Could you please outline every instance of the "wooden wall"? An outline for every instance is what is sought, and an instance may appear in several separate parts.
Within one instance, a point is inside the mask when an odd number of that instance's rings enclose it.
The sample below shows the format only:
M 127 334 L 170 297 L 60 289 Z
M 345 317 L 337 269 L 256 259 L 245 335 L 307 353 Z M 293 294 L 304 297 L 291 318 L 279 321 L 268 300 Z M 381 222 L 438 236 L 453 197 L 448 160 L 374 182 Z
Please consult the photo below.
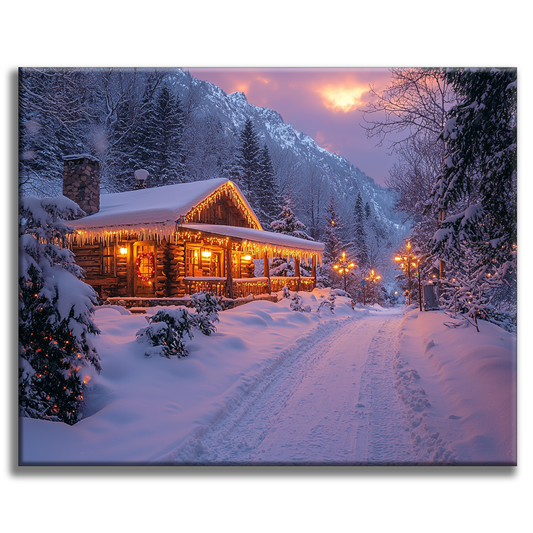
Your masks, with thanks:
M 246 218 L 236 205 L 234 204 L 229 196 L 224 196 L 215 203 L 203 210 L 189 221 L 191 223 L 202 223 L 209 224 L 226 225 L 238 227 L 250 227 L 250 225 L 247 221 Z
M 185 288 L 182 282 L 185 272 L 184 242 L 182 241 L 176 244 L 163 240 L 160 244 L 156 246 L 156 297 L 180 297 L 185 295 Z

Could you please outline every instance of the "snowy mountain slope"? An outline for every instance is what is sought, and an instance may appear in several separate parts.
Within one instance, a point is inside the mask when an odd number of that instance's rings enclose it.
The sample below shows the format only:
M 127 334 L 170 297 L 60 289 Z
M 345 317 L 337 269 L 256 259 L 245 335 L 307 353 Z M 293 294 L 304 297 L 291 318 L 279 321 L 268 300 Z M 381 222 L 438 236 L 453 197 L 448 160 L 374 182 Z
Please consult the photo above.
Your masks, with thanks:
M 339 204 L 341 213 L 352 214 L 355 196 L 359 190 L 364 201 L 369 203 L 374 214 L 386 227 L 395 231 L 403 232 L 401 216 L 393 210 L 395 198 L 393 192 L 376 184 L 374 180 L 344 158 L 321 147 L 307 134 L 297 131 L 291 124 L 285 123 L 281 115 L 272 109 L 258 107 L 248 103 L 245 94 L 237 92 L 228 95 L 220 88 L 208 82 L 192 78 L 184 71 L 177 71 L 174 78 L 175 87 L 182 100 L 197 113 L 205 117 L 210 116 L 219 120 L 226 134 L 236 138 L 243 127 L 247 118 L 251 119 L 255 129 L 272 154 L 287 151 L 310 171 L 314 168 L 324 177 L 329 195 L 334 194 Z M 291 188 L 298 185 L 291 182 Z

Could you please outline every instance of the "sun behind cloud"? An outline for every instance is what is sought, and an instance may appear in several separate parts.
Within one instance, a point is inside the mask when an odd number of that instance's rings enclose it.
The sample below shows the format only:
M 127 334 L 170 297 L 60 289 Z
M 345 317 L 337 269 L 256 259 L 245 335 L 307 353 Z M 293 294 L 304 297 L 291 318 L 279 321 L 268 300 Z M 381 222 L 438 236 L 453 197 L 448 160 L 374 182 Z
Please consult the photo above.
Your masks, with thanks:
M 325 106 L 336 111 L 348 112 L 354 108 L 357 108 L 361 103 L 361 96 L 368 90 L 368 86 L 352 85 L 327 85 L 318 89 L 317 92 L 321 95 Z

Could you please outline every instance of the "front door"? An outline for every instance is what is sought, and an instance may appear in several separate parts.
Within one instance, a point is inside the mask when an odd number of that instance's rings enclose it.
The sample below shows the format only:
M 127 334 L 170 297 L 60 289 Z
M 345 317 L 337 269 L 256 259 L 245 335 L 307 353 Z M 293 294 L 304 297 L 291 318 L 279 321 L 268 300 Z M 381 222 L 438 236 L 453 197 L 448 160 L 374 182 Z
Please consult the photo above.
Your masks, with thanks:
M 138 242 L 133 245 L 134 277 L 134 295 L 137 297 L 154 297 L 155 293 L 156 260 L 155 247 L 152 243 Z

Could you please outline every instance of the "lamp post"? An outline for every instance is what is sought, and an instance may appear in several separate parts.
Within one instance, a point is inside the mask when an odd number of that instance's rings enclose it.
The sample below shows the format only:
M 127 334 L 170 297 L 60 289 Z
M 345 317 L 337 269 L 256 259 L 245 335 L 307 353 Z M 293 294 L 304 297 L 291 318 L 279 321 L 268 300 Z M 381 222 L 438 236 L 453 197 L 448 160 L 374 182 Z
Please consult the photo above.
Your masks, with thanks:
M 373 269 L 372 268 L 369 275 L 363 280 L 365 281 L 373 284 L 377 282 L 381 279 L 381 276 L 377 275 Z M 363 283 L 363 305 L 366 305 L 366 283 Z
M 395 261 L 400 263 L 400 267 L 403 271 L 407 273 L 408 277 L 408 304 L 411 305 L 411 268 L 417 268 L 417 274 L 419 286 L 419 298 L 420 310 L 422 310 L 421 298 L 420 296 L 421 292 L 420 279 L 420 258 L 413 253 L 411 249 L 411 245 L 410 241 L 407 241 L 405 250 L 399 255 L 394 258 Z
M 338 259 L 336 264 L 332 266 L 338 273 L 344 277 L 344 290 L 346 293 L 346 278 L 351 269 L 355 267 L 355 263 L 352 262 L 346 259 L 346 253 L 342 251 L 342 256 Z

